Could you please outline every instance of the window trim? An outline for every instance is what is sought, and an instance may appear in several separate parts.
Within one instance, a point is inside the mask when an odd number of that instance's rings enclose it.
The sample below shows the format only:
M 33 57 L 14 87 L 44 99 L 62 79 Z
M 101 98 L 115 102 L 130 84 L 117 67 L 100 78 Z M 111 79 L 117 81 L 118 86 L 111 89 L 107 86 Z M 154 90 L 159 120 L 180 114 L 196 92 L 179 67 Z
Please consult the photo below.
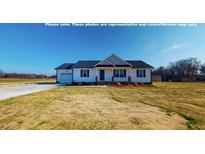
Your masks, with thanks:
M 80 72 L 80 77 L 83 78 L 89 78 L 89 69 L 81 69 Z
M 146 78 L 146 70 L 144 69 L 137 69 L 136 72 L 136 77 L 139 78 Z
M 127 76 L 127 72 L 126 74 L 127 70 L 125 69 L 114 69 L 113 72 L 113 76 L 116 78 L 126 78 Z

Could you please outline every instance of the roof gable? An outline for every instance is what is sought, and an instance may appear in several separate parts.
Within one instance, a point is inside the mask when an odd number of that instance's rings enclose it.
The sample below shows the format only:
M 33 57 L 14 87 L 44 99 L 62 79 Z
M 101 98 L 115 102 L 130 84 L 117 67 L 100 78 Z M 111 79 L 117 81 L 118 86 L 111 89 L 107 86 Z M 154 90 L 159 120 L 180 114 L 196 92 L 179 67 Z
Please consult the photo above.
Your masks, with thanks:
M 119 57 L 113 54 L 112 55 L 101 61 L 95 65 L 95 67 L 102 66 L 107 66 L 105 65 L 112 66 L 114 67 L 119 65 L 120 66 L 128 66 L 132 67 L 133 66 L 129 63 L 125 61 Z
M 114 64 L 113 64 L 105 59 L 106 60 L 101 61 L 97 64 L 96 65 L 96 66 L 103 65 L 109 65 L 114 66 Z

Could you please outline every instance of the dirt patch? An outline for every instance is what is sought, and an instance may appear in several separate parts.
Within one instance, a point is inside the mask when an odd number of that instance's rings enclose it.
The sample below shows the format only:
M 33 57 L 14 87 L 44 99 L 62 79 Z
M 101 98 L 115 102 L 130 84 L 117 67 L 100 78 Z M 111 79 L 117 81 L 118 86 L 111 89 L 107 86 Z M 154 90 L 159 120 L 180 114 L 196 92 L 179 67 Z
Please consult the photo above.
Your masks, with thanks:
M 96 94 L 92 95 L 86 94 L 72 94 L 69 98 L 70 102 L 64 101 L 55 101 L 48 105 L 44 110 L 45 114 L 49 116 L 50 121 L 54 122 L 53 119 L 56 119 L 56 123 L 58 123 L 55 129 L 186 129 L 186 120 L 182 117 L 176 114 L 169 115 L 165 112 L 156 107 L 151 106 L 140 103 L 132 102 L 124 104 L 118 102 L 114 100 L 110 99 L 108 95 Z M 61 119 L 60 123 L 58 119 Z M 42 129 L 44 127 L 38 127 Z
M 187 129 L 187 121 L 185 118 L 174 112 L 167 113 L 167 111 L 155 106 L 144 104 L 137 100 L 135 101 L 123 101 L 128 99 L 121 98 L 123 93 L 127 97 L 126 89 L 92 88 L 81 88 L 59 87 L 48 91 L 41 92 L 19 97 L 0 102 L 0 129 L 62 129 L 67 130 L 74 129 L 78 129 L 82 130 L 87 129 L 95 130 L 96 129 L 104 130 L 119 129 L 123 130 L 148 129 Z M 139 96 L 140 100 L 143 95 L 132 90 L 129 90 L 129 97 L 135 97 Z M 110 91 L 116 94 L 120 93 L 119 99 L 118 95 L 114 96 Z M 115 96 L 117 99 L 113 99 Z

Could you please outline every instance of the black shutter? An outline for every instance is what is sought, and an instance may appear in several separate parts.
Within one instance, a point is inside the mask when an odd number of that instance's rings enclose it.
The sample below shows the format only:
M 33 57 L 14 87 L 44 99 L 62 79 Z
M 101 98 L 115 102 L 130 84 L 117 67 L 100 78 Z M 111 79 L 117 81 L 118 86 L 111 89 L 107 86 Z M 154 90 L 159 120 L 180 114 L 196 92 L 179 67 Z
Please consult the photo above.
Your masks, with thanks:
M 87 70 L 87 77 L 89 77 L 89 70 Z
M 115 72 L 115 70 L 113 70 L 113 76 L 116 77 Z
M 144 69 L 143 71 L 144 77 L 146 77 L 146 73 Z
M 82 73 L 82 68 L 81 71 L 81 78 L 83 76 Z
M 137 77 L 139 77 L 139 70 L 137 70 Z
M 126 70 L 124 70 L 124 77 L 126 77 Z

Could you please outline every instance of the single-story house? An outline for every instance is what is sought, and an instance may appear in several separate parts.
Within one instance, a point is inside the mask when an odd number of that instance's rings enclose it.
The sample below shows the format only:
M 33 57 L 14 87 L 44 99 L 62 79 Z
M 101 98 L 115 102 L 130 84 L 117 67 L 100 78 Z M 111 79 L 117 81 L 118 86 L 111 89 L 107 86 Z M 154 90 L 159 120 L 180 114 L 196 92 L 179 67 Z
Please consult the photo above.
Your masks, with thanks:
M 152 83 L 152 71 L 153 67 L 150 65 L 140 60 L 124 60 L 119 57 L 115 55 L 112 55 L 102 60 L 81 60 L 75 63 L 66 63 L 61 65 L 56 68 L 55 67 L 56 73 L 56 81 L 59 83 L 65 84 L 86 83 L 94 83 L 98 84 L 99 83 L 120 82 L 142 83 Z

